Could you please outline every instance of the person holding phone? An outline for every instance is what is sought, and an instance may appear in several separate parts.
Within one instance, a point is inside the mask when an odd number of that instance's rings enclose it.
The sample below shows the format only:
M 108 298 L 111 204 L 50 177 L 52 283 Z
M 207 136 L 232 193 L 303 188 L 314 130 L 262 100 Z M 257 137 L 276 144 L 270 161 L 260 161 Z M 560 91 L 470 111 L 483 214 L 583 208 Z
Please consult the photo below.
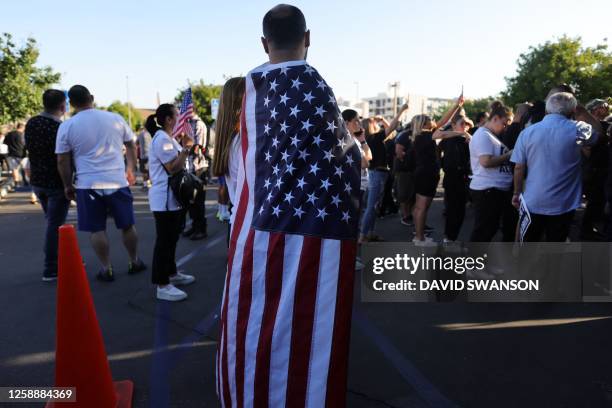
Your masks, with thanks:
M 152 282 L 157 286 L 156 295 L 157 299 L 169 301 L 179 301 L 187 298 L 187 294 L 175 286 L 191 284 L 195 281 L 194 277 L 177 271 L 175 256 L 177 243 L 180 235 L 184 211 L 177 201 L 168 183 L 169 176 L 178 172 L 185 168 L 185 163 L 192 150 L 193 142 L 185 140 L 185 146 L 181 146 L 178 141 L 170 137 L 176 124 L 178 112 L 175 106 L 170 104 L 162 104 L 157 108 L 156 113 L 147 119 L 148 130 L 153 136 L 149 156 L 149 168 L 152 185 L 149 191 L 149 203 L 155 219 L 156 237 L 152 265 Z

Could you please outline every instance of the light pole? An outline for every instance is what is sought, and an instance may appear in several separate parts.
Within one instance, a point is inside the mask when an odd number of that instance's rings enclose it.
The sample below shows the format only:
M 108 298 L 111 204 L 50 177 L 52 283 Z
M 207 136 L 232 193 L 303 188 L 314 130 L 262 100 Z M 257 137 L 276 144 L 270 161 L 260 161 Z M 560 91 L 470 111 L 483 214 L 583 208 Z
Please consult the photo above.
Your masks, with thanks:
M 128 119 L 128 123 L 131 130 L 132 128 L 132 123 L 131 110 L 130 103 L 129 84 L 129 76 L 126 76 L 126 89 L 127 99 Z
M 395 117 L 397 114 L 397 94 L 400 83 L 397 81 L 389 84 L 389 87 L 394 89 L 393 104 L 393 116 Z

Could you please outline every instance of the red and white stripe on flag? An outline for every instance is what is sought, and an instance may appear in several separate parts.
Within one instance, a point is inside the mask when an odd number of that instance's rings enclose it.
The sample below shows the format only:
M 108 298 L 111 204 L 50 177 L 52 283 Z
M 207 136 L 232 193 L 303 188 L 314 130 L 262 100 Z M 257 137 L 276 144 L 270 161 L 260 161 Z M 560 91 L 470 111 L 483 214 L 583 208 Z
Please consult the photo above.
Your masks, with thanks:
M 247 75 L 241 120 L 241 136 L 242 158 L 239 164 L 237 212 L 231 233 L 228 266 L 222 303 L 219 342 L 217 353 L 217 392 L 223 407 L 340 407 L 346 405 L 346 384 L 356 249 L 355 240 L 341 240 L 256 230 L 251 225 L 254 207 L 255 159 L 254 91 L 252 82 Z
M 193 139 L 193 129 L 191 125 L 190 120 L 193 116 L 193 106 L 192 93 L 191 88 L 187 88 L 183 97 L 182 103 L 179 108 L 179 115 L 175 127 L 173 131 L 173 138 L 177 137 L 183 133 Z

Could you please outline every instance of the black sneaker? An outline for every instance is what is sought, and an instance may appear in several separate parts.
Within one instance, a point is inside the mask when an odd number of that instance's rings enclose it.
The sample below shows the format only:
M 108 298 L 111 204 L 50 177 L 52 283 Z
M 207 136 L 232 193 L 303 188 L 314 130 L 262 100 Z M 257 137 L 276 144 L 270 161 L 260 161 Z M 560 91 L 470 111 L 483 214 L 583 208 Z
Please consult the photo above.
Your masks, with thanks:
M 200 240 L 201 240 L 208 237 L 207 233 L 204 231 L 197 231 L 191 235 L 189 239 L 193 241 Z
M 185 237 L 189 237 L 195 233 L 196 231 L 197 230 L 193 227 L 190 227 L 190 228 L 182 233 L 182 236 Z
M 425 225 L 424 230 L 426 232 L 433 232 L 435 229 L 432 227 L 428 225 Z
M 102 268 L 98 273 L 96 276 L 97 280 L 105 282 L 110 282 L 114 281 L 114 276 L 112 267 L 111 267 L 107 269 Z
M 128 274 L 134 274 L 138 273 L 147 269 L 147 267 L 145 263 L 140 259 L 139 259 L 135 262 L 130 262 L 128 266 Z

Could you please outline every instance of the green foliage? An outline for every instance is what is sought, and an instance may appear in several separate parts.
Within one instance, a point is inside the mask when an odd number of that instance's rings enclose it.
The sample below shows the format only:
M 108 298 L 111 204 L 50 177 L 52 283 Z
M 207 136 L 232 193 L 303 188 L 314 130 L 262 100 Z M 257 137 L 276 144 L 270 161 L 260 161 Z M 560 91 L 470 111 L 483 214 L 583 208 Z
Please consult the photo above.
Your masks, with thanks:
M 474 99 L 466 99 L 463 107 L 467 116 L 474 121 L 479 112 L 485 111 L 489 111 L 490 105 L 496 98 L 490 97 Z M 433 119 L 436 121 L 440 120 L 445 113 L 451 108 L 452 104 L 448 104 L 440 106 L 434 111 L 433 115 Z
M 144 123 L 140 112 L 135 109 L 131 104 L 123 103 L 119 101 L 114 101 L 105 109 L 108 111 L 115 112 L 123 117 L 128 124 L 129 122 L 129 114 L 131 111 L 131 119 L 132 129 L 136 130 Z
M 606 44 L 583 48 L 581 38 L 571 38 L 564 36 L 554 42 L 547 42 L 534 47 L 530 47 L 527 53 L 521 54 L 517 62 L 518 66 L 516 77 L 506 78 L 507 88 L 502 94 L 503 99 L 511 106 L 518 103 L 528 101 L 543 100 L 551 88 L 562 83 L 570 84 L 576 88 L 578 99 L 583 103 L 594 98 L 606 98 L 612 91 L 612 53 L 608 51 Z
M 211 114 L 211 100 L 219 97 L 222 89 L 222 85 L 205 84 L 201 78 L 197 83 L 188 83 L 192 90 L 192 94 L 194 106 L 194 110 L 206 125 L 211 125 L 213 121 Z M 175 101 L 179 106 L 182 101 L 185 90 L 181 90 L 175 99 Z
M 474 120 L 479 112 L 489 111 L 490 105 L 496 98 L 490 97 L 485 97 L 487 98 L 482 98 L 470 100 L 465 100 L 464 107 L 466 114 L 470 119 Z
M 53 71 L 51 67 L 46 66 L 41 68 L 35 66 L 39 56 L 39 52 L 35 40 L 30 37 L 20 49 L 15 45 L 10 34 L 4 32 L 0 37 L 0 125 L 24 119 L 40 111 L 42 107 L 42 93 L 52 85 L 59 82 L 60 74 Z

